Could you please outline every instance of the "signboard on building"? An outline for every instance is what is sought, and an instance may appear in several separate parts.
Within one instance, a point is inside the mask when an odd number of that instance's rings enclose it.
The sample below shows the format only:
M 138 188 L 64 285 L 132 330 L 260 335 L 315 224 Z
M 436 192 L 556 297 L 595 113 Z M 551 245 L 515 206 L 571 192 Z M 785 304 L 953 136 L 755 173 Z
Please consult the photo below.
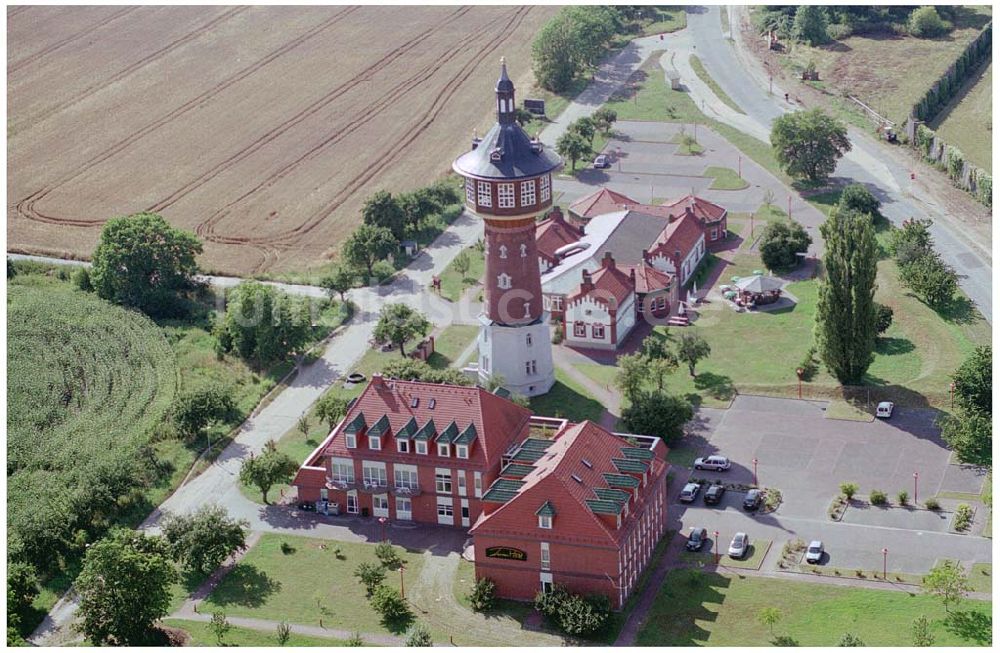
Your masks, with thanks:
M 527 554 L 522 550 L 509 547 L 490 547 L 486 549 L 486 557 L 493 558 L 509 559 L 519 561 L 527 561 Z

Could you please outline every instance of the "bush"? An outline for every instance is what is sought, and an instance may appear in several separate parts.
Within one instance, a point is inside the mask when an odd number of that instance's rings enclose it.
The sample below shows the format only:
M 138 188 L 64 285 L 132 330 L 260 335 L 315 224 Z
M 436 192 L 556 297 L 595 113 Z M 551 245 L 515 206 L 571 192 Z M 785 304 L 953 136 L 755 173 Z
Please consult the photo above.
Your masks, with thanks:
M 960 504 L 955 511 L 953 526 L 954 530 L 959 531 L 967 530 L 972 525 L 973 511 L 970 505 L 966 504 Z
M 900 506 L 904 506 L 908 504 L 909 498 L 908 491 L 902 490 L 897 493 L 897 501 Z
M 851 500 L 857 492 L 859 488 L 858 484 L 853 482 L 842 482 L 839 487 L 841 492 L 847 500 Z
M 671 445 L 679 441 L 684 434 L 683 427 L 694 416 L 691 404 L 681 397 L 652 392 L 642 392 L 632 400 L 632 404 L 622 411 L 622 419 L 628 431 L 636 434 L 653 435 L 663 438 L 666 444 Z
M 423 624 L 418 622 L 413 624 L 407 632 L 406 643 L 406 647 L 428 647 L 433 646 L 433 642 L 429 629 Z
M 375 552 L 383 567 L 391 571 L 397 570 L 403 565 L 403 561 L 394 547 L 388 542 L 383 541 L 376 545 Z
M 563 324 L 561 322 L 557 324 L 552 336 L 551 340 L 552 344 L 557 345 L 561 344 L 563 342 L 564 338 Z
M 908 21 L 908 30 L 911 35 L 920 38 L 931 38 L 942 35 L 950 30 L 950 25 L 939 16 L 937 10 L 932 6 L 925 6 L 915 9 L 911 14 Z
M 375 590 L 370 599 L 371 606 L 382 618 L 384 622 L 396 623 L 405 621 L 411 617 L 411 612 L 406 602 L 401 596 L 398 590 L 384 585 L 379 585 Z
M 481 578 L 476 581 L 471 591 L 467 597 L 473 610 L 479 612 L 485 612 L 490 610 L 495 606 L 496 592 L 496 586 L 494 582 L 488 578 Z
M 376 589 L 380 587 L 386 576 L 385 569 L 380 565 L 369 562 L 362 562 L 356 568 L 354 575 L 366 588 L 367 596 L 370 597 L 375 593 Z
M 876 302 L 876 333 L 880 335 L 884 334 L 892 324 L 894 313 L 892 308 L 886 305 Z
M 769 270 L 784 270 L 794 267 L 799 261 L 797 254 L 806 252 L 813 239 L 798 222 L 771 222 L 765 229 L 759 245 L 761 260 Z
M 924 506 L 929 510 L 936 511 L 940 509 L 940 505 L 938 501 L 934 498 L 929 498 L 924 501 Z
M 881 506 L 887 504 L 887 496 L 885 492 L 875 489 L 877 490 L 872 490 L 869 494 L 869 500 L 872 505 L 876 505 Z
M 536 594 L 535 607 L 562 631 L 570 635 L 587 637 L 598 633 L 607 626 L 611 613 L 611 604 L 607 597 L 602 595 L 593 595 L 585 597 L 570 593 L 562 586 L 556 586 L 549 592 Z
M 91 282 L 89 269 L 82 267 L 73 272 L 72 279 L 75 286 L 82 291 L 89 292 L 93 291 L 93 286 Z
M 347 646 L 352 647 L 360 647 L 364 646 L 364 641 L 361 636 L 360 632 L 355 631 L 347 641 Z
M 953 268 L 942 261 L 936 252 L 928 250 L 909 262 L 900 266 L 900 278 L 903 284 L 911 290 L 923 301 L 936 310 L 944 307 L 952 300 L 958 287 L 957 280 L 957 274 Z
M 846 186 L 842 192 L 838 204 L 842 208 L 848 209 L 863 214 L 869 215 L 874 219 L 881 217 L 880 210 L 880 202 L 865 186 L 859 183 L 853 183 Z

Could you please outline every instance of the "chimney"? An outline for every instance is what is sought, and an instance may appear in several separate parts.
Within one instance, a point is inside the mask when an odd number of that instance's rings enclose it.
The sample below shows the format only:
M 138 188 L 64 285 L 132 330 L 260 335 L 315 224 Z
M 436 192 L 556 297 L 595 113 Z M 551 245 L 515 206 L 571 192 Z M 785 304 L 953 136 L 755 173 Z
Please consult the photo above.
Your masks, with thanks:
M 582 277 L 581 292 L 589 292 L 594 289 L 591 273 L 587 270 L 582 270 Z
M 380 372 L 374 372 L 371 376 L 371 385 L 378 390 L 379 389 L 383 388 L 385 384 L 383 376 Z
M 636 267 L 633 267 L 630 269 L 629 276 L 633 286 L 635 286 L 636 278 Z
M 602 259 L 602 268 L 609 269 L 615 269 L 616 265 L 612 254 L 610 251 L 606 251 Z
M 558 205 L 554 205 L 547 216 L 556 222 L 565 222 L 564 217 L 559 206 Z

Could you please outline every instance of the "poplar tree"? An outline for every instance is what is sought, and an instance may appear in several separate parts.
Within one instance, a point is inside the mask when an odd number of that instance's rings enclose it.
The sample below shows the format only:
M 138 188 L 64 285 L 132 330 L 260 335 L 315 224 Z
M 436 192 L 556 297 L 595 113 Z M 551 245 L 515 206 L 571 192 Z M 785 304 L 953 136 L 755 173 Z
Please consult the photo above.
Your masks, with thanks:
M 877 246 L 870 218 L 852 212 L 835 209 L 820 229 L 826 243 L 826 252 L 824 256 L 825 279 L 820 283 L 815 330 L 816 340 L 821 358 L 832 374 L 843 384 L 856 383 L 861 380 L 873 360 L 877 329 L 877 307 L 874 299 L 877 256 Z

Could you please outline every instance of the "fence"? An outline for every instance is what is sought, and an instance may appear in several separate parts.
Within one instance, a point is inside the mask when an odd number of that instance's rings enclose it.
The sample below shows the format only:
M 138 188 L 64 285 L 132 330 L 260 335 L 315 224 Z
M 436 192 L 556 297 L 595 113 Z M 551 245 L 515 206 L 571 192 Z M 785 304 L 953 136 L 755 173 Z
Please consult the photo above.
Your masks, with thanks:
M 912 117 L 907 120 L 905 129 L 911 146 L 920 151 L 924 158 L 944 171 L 956 186 L 965 190 L 987 207 L 992 207 L 992 179 L 990 174 L 966 161 L 963 153 L 957 148 L 948 144 L 920 121 Z

